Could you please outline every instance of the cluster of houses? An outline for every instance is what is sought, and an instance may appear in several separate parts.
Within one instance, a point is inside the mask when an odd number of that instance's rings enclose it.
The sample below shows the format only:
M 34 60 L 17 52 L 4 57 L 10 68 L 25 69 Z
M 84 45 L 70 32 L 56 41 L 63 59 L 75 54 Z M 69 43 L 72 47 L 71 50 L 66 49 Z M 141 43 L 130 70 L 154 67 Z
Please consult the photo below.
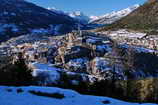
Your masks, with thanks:
M 68 52 L 71 47 L 75 46 L 74 43 L 75 45 L 74 41 L 76 40 L 76 35 L 77 33 L 73 32 L 75 33 L 70 33 L 64 36 L 59 36 L 51 38 L 48 40 L 44 40 L 26 43 L 19 44 L 15 45 L 9 44 L 1 44 L 0 47 L 0 58 L 1 56 L 0 63 L 1 61 L 0 65 L 1 64 L 9 61 L 5 59 L 5 57 L 12 58 L 12 60 L 9 60 L 13 62 L 16 61 L 18 59 L 18 55 L 20 52 L 25 60 L 26 58 L 26 61 L 27 63 L 32 62 L 49 63 L 54 63 L 55 61 L 56 56 L 60 56 L 60 59 L 63 60 L 62 62 L 64 63 L 64 61 L 63 56 Z
M 111 41 L 107 38 L 103 38 L 92 33 L 85 32 L 79 33 L 81 32 L 71 32 L 73 33 L 69 33 L 63 36 L 59 36 L 53 37 L 48 40 L 44 40 L 20 44 L 14 45 L 8 45 L 8 48 L 2 47 L 3 51 L 2 52 L 5 53 L 7 52 L 6 56 L 7 54 L 7 56 L 11 55 L 12 56 L 10 61 L 14 62 L 18 59 L 18 55 L 19 53 L 22 54 L 23 58 L 26 59 L 26 63 L 29 64 L 31 63 L 29 62 L 35 62 L 49 64 L 47 63 L 57 64 L 61 64 L 67 67 L 65 68 L 69 69 L 69 65 L 67 66 L 67 65 L 69 61 L 75 59 L 90 58 L 92 59 L 98 56 L 103 56 L 102 54 L 106 53 L 108 49 L 109 49 L 107 45 L 111 45 Z M 0 61 L 1 62 L 7 62 L 9 61 L 4 58 L 5 61 Z M 7 51 L 5 51 L 3 50 L 5 49 L 7 49 Z
M 1 48 L 1 45 L 0 48 L 0 52 L 7 53 L 6 55 L 11 55 L 12 57 L 5 58 L 5 56 L 4 55 L 2 60 L 0 57 L 0 67 L 2 64 L 7 64 L 7 62 L 13 61 L 13 62 L 17 60 L 18 58 L 18 54 L 21 53 L 24 59 L 25 57 L 27 64 L 31 64 L 33 64 L 29 62 L 36 62 L 44 64 L 55 64 L 56 67 L 61 67 L 67 70 L 78 72 L 84 72 L 100 77 L 98 76 L 104 77 L 105 76 L 111 78 L 112 72 L 108 72 L 112 70 L 111 66 L 112 62 L 111 58 L 107 58 L 107 56 L 109 56 L 113 57 L 112 53 L 112 49 L 113 41 L 110 40 L 112 39 L 116 40 L 120 43 L 126 43 L 131 44 L 131 43 L 145 46 L 146 45 L 141 43 L 143 42 L 137 42 L 140 40 L 147 40 L 148 36 L 145 35 L 147 34 L 139 33 L 129 33 L 129 32 L 125 30 L 115 31 L 117 32 L 105 33 L 109 35 L 110 36 L 103 36 L 102 32 L 99 36 L 99 32 L 98 34 L 93 33 L 85 32 L 80 33 L 76 32 L 69 33 L 63 36 L 54 36 L 47 40 L 40 40 L 28 43 L 19 44 L 15 45 L 9 45 Z M 118 67 L 120 71 L 122 67 L 118 66 Z M 143 43 L 147 43 L 149 42 L 145 42 Z M 153 36 L 155 40 L 155 37 Z
M 9 47 L 7 50 L 4 46 L 2 49 L 0 55 L 1 53 L 0 58 L 1 56 L 0 62 L 1 62 L 0 64 L 7 62 L 7 60 L 5 59 L 1 59 L 7 57 L 7 58 L 11 58 L 13 59 L 9 61 L 15 62 L 18 58 L 18 55 L 21 54 L 22 54 L 23 58 L 27 60 L 26 61 L 27 63 L 32 62 L 39 62 L 44 63 L 53 62 L 53 56 L 55 55 L 53 55 L 56 50 L 56 45 L 55 47 L 54 43 L 40 42 L 36 42 L 34 43 L 26 43 L 15 46 L 9 46 Z
M 0 46 L 0 58 L 1 56 L 0 62 L 8 62 L 5 59 L 6 56 L 12 56 L 13 61 L 14 60 L 18 59 L 18 53 L 22 53 L 24 58 L 26 59 L 26 62 L 36 62 L 47 63 L 51 63 L 55 64 L 59 61 L 60 63 L 65 64 L 66 58 L 72 59 L 70 58 L 77 56 L 81 56 L 83 55 L 88 56 L 88 55 L 93 56 L 93 57 L 97 54 L 96 51 L 99 50 L 104 53 L 105 50 L 109 50 L 107 45 L 111 45 L 111 43 L 112 43 L 110 39 L 115 40 L 120 44 L 127 44 L 135 46 L 140 46 L 151 49 L 158 50 L 158 37 L 155 35 L 146 35 L 145 33 L 131 32 L 130 32 L 126 30 L 117 30 L 119 31 L 114 31 L 98 33 L 99 34 L 103 34 L 107 35 L 107 39 L 106 37 L 102 38 L 104 36 L 95 36 L 94 34 L 85 32 L 75 32 L 69 33 L 63 36 L 58 36 L 51 38 L 47 40 L 36 41 L 32 43 L 25 43 L 16 45 L 6 45 Z M 3 60 L 2 56 L 3 57 L 5 58 Z M 87 55 L 84 54 L 89 54 Z
M 91 55 L 93 56 L 96 54 L 94 54 L 97 49 L 99 50 L 103 50 L 106 49 L 104 45 L 108 43 L 112 43 L 109 40 L 109 39 L 99 37 L 94 35 L 94 34 L 82 31 L 80 32 L 75 32 L 69 33 L 63 36 L 56 36 L 52 37 L 47 40 L 40 40 L 32 42 L 27 43 L 23 43 L 15 45 L 9 44 L 0 45 L 0 54 L 1 54 L 8 56 L 12 56 L 13 62 L 17 60 L 18 58 L 18 54 L 21 53 L 26 60 L 27 63 L 32 62 L 48 63 L 52 63 L 54 64 L 59 62 L 60 63 L 65 64 L 66 59 L 64 58 L 72 59 L 78 56 L 79 57 Z M 0 56 L 3 57 L 2 55 Z M 0 61 L 3 62 L 5 61 Z
M 136 46 L 138 46 L 150 49 L 157 50 L 158 50 L 158 36 L 156 35 L 147 35 L 146 33 L 134 32 L 130 32 L 124 29 L 122 30 L 114 31 L 106 32 L 102 33 L 108 35 L 111 39 L 115 40 L 119 43 L 122 44 L 126 44 Z
M 52 61 L 53 62 L 51 59 L 52 57 L 53 59 L 53 55 L 56 48 L 55 48 L 53 44 L 44 43 L 38 42 L 39 43 L 29 44 L 31 43 L 26 43 L 22 45 L 19 45 L 15 47 L 14 48 L 13 50 L 15 58 L 18 54 L 16 53 L 20 53 L 19 52 L 23 54 L 23 56 L 26 60 L 28 62 L 36 62 L 47 63 Z

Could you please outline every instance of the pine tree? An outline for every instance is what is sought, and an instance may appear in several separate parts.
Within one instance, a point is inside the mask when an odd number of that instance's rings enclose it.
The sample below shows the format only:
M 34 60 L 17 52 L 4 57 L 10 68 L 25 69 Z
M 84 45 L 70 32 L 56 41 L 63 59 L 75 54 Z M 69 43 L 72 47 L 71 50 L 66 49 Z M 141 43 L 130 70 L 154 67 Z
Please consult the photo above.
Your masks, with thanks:
M 22 55 L 22 54 L 21 52 L 18 56 L 19 59 L 16 61 L 12 69 L 11 69 L 13 81 L 14 83 L 12 84 L 17 85 L 28 85 L 32 84 L 32 80 L 33 80 L 31 72 L 32 72 L 27 66 L 24 59 Z

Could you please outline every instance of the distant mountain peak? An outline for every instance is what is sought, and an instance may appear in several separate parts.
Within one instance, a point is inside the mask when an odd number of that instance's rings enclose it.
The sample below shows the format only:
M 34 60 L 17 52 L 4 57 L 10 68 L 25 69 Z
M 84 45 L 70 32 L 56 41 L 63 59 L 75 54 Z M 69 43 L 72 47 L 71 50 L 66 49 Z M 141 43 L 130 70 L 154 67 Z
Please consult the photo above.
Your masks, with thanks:
M 138 31 L 143 31 L 151 33 L 149 32 L 154 31 L 156 32 L 158 28 L 158 11 L 157 13 L 158 9 L 158 2 L 157 2 L 158 0 L 151 0 L 149 4 L 149 1 L 148 1 L 141 6 L 137 9 L 131 13 L 127 16 L 121 19 L 106 27 L 102 27 L 102 29 L 97 29 L 100 31 L 102 31 L 110 29 L 130 29 Z
M 99 24 L 110 24 L 120 19 L 121 19 L 121 18 L 126 16 L 139 7 L 141 6 L 138 4 L 136 4 L 132 6 L 122 10 L 118 11 L 114 11 L 110 13 L 108 13 L 102 16 L 96 17 L 93 16 L 93 21 L 91 21 L 92 23 Z
M 71 13 L 74 15 L 79 16 L 85 15 L 84 14 L 84 13 L 80 11 L 75 11 Z
M 88 24 L 88 23 L 90 20 L 89 16 L 85 15 L 83 12 L 79 11 L 75 11 L 71 13 L 68 13 L 69 16 L 79 21 L 83 24 Z

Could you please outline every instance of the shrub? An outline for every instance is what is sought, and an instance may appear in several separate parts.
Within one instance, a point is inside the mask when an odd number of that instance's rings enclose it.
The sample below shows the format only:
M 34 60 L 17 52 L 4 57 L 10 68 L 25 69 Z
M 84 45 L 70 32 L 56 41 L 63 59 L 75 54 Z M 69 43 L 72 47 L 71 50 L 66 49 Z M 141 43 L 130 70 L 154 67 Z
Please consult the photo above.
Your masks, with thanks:
M 22 93 L 23 91 L 20 87 L 18 90 L 17 88 L 17 93 Z
M 29 93 L 39 96 L 52 97 L 50 98 L 63 99 L 65 97 L 64 94 L 56 93 L 49 93 L 37 91 L 30 90 L 32 91 L 29 91 Z
M 19 54 L 18 59 L 15 63 L 14 61 L 14 65 L 12 62 L 7 62 L 5 66 L 2 68 L 0 68 L 0 85 L 17 86 L 23 86 L 32 85 L 33 81 L 32 73 L 31 75 L 32 70 L 30 70 L 27 66 L 25 62 L 25 58 L 24 60 L 22 54 Z M 1 67 L 1 63 L 0 65 Z M 9 57 L 8 58 L 9 60 Z
M 108 100 L 105 100 L 101 102 L 104 104 L 108 104 L 112 103 Z
M 15 85 L 19 86 L 24 85 L 28 85 L 32 84 L 33 78 L 31 72 L 32 72 L 27 66 L 25 62 L 25 60 L 22 55 L 21 52 L 18 57 L 19 58 L 17 62 L 16 61 L 12 69 L 11 70 L 13 76 L 13 80 L 15 81 L 13 81 Z
M 12 89 L 6 89 L 7 92 L 12 92 Z

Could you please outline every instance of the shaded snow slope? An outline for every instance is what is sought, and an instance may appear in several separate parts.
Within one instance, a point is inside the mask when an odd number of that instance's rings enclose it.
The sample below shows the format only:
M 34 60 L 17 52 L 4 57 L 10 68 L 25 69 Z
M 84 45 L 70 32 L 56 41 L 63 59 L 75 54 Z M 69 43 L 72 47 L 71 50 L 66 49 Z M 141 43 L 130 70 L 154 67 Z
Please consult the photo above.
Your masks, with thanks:
M 51 87 L 37 87 L 33 86 L 27 87 L 12 87 L 0 86 L 0 105 L 106 105 L 102 102 L 108 102 L 108 105 L 141 105 L 137 103 L 131 103 L 125 102 L 110 98 L 106 97 L 100 97 L 94 96 L 82 95 L 74 91 Z M 49 94 L 57 93 L 65 95 L 63 99 L 57 99 L 52 97 L 38 96 L 35 95 L 30 93 L 29 91 L 39 91 L 43 93 L 51 93 Z M 17 89 L 21 89 L 24 91 L 22 92 L 17 93 Z M 156 105 L 154 104 L 140 104 L 143 105 Z

